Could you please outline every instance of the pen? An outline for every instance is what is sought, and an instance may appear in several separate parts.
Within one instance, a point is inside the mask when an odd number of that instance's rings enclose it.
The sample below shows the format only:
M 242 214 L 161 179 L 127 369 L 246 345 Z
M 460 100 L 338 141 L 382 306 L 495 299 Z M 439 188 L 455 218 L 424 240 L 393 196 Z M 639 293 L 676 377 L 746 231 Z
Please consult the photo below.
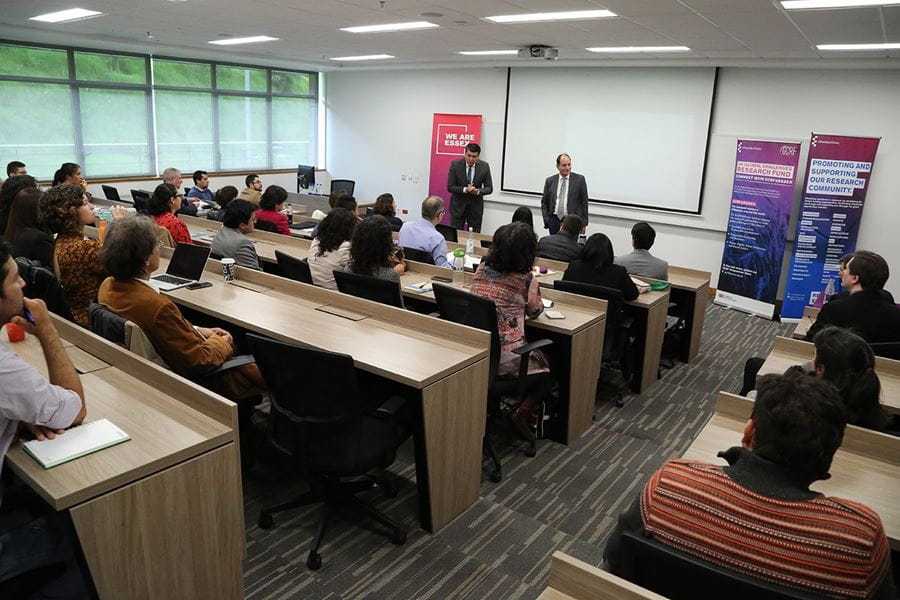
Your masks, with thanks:
M 32 325 L 36 325 L 36 322 L 30 312 L 27 308 L 23 308 L 23 315 L 26 320 Z

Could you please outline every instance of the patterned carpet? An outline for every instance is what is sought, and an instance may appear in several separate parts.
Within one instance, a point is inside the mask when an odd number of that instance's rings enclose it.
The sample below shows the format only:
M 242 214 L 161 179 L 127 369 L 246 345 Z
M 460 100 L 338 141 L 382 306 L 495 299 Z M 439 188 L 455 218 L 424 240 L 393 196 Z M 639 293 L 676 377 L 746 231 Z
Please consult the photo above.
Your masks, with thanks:
M 768 354 L 774 335 L 788 335 L 793 328 L 710 305 L 707 312 L 700 355 L 691 365 L 675 364 L 648 393 L 629 397 L 624 408 L 615 408 L 611 402 L 598 401 L 594 425 L 571 446 L 539 441 L 537 457 L 528 459 L 514 447 L 499 445 L 505 478 L 498 485 L 484 479 L 479 500 L 438 534 L 430 535 L 418 528 L 412 447 L 403 446 L 400 457 L 390 471 L 400 479 L 400 494 L 389 501 L 373 490 L 370 499 L 408 530 L 407 543 L 398 547 L 364 525 L 333 518 L 322 547 L 323 567 L 317 573 L 306 570 L 305 559 L 321 508 L 313 506 L 276 515 L 274 528 L 262 531 L 255 525 L 260 507 L 277 503 L 302 493 L 304 487 L 284 465 L 260 464 L 245 472 L 244 485 L 247 529 L 245 596 L 252 600 L 305 599 L 534 599 L 545 588 L 551 554 L 558 549 L 594 565 L 601 565 L 603 545 L 618 515 L 636 495 L 646 477 L 666 459 L 680 455 L 710 417 L 718 390 L 738 391 L 745 358 Z

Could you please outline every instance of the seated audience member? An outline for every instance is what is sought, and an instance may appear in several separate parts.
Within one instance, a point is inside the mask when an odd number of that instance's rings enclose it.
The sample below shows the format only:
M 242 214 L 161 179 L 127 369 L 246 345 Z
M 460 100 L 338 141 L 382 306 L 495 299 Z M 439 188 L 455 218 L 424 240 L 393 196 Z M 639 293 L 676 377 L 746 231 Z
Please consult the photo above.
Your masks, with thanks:
M 250 202 L 243 200 L 234 200 L 226 207 L 222 225 L 211 243 L 211 253 L 220 255 L 224 258 L 233 258 L 237 265 L 257 270 L 262 270 L 258 256 L 252 241 L 246 237 L 247 233 L 253 231 L 258 208 Z
M 207 218 L 213 220 L 222 221 L 224 217 L 224 212 L 230 202 L 234 200 L 238 197 L 238 191 L 236 187 L 232 186 L 224 186 L 215 193 L 214 202 L 220 207 L 217 209 L 210 209 L 207 214 Z
M 374 215 L 379 215 L 387 219 L 393 231 L 399 232 L 403 224 L 402 220 L 396 216 L 396 206 L 393 195 L 389 193 L 378 195 L 373 208 Z
M 9 177 L 0 187 L 0 230 L 5 232 L 12 205 L 18 193 L 27 188 L 38 188 L 36 180 L 32 177 L 27 175 Z
M 668 262 L 651 255 L 649 251 L 655 240 L 656 232 L 647 222 L 638 222 L 632 228 L 632 238 L 633 252 L 615 258 L 615 263 L 626 268 L 627 272 L 637 276 L 663 280 L 667 280 Z
M 355 226 L 350 245 L 350 262 L 344 270 L 355 273 L 393 281 L 400 283 L 400 274 L 405 273 L 405 265 L 401 262 L 394 266 L 391 258 L 394 247 L 390 223 L 382 215 L 373 215 Z
M 639 291 L 627 273 L 624 267 L 613 263 L 614 254 L 611 242 L 605 234 L 595 233 L 590 236 L 585 243 L 581 257 L 571 262 L 563 275 L 564 280 L 602 286 L 621 291 L 625 300 L 630 301 L 638 297 Z M 563 224 L 563 231 L 565 224 L 565 218 Z
M 27 175 L 26 164 L 19 161 L 12 161 L 7 164 L 6 172 L 8 177 Z
M 282 187 L 275 185 L 270 185 L 265 191 L 260 199 L 259 206 L 260 210 L 257 213 L 257 219 L 261 221 L 266 221 L 274 224 L 278 233 L 291 236 L 291 232 L 288 221 L 287 216 L 281 212 L 288 197 L 287 191 Z
M 833 297 L 823 305 L 815 321 L 807 332 L 806 341 L 812 340 L 818 332 L 826 326 L 831 325 L 851 329 L 869 343 L 890 342 L 900 342 L 900 309 L 896 306 L 890 293 L 883 289 L 889 277 L 889 269 L 885 259 L 872 251 L 858 250 L 848 256 L 841 259 L 841 264 L 845 265 L 840 272 L 842 287 L 847 291 Z
M 40 198 L 39 209 L 40 221 L 49 232 L 56 234 L 53 259 L 53 268 L 65 290 L 65 294 L 76 322 L 86 328 L 90 327 L 88 312 L 89 303 L 97 298 L 97 291 L 106 274 L 99 259 L 100 241 L 91 239 L 85 239 L 83 231 L 84 226 L 95 223 L 93 208 L 81 186 L 71 184 L 61 184 L 50 189 Z
M 181 192 L 171 184 L 161 184 L 156 187 L 147 204 L 149 214 L 156 224 L 168 230 L 175 243 L 193 243 L 187 225 L 173 214 L 181 207 Z
M 539 241 L 537 247 L 537 256 L 553 260 L 569 262 L 581 257 L 582 248 L 578 243 L 578 235 L 585 232 L 585 225 L 580 216 L 573 214 L 569 214 L 563 219 L 560 229 L 557 233 L 542 237 Z
M 487 256 L 482 260 L 472 279 L 471 293 L 492 300 L 496 306 L 501 352 L 498 375 L 517 375 L 521 357 L 512 351 L 528 343 L 525 337 L 525 319 L 535 318 L 544 310 L 539 285 L 532 272 L 535 256 L 536 242 L 533 230 L 523 223 L 512 223 L 502 226 L 494 233 L 492 245 Z M 530 426 L 530 416 L 537 402 L 548 394 L 553 383 L 549 373 L 549 362 L 546 355 L 539 349 L 530 353 L 528 374 L 547 373 L 546 377 L 537 378 L 515 414 L 515 422 L 520 430 L 527 432 Z
M 335 208 L 336 204 L 339 199 L 350 195 L 346 189 L 337 189 L 332 191 L 329 195 L 329 204 L 330 208 Z
M 768 375 L 760 379 L 757 397 L 740 444 L 720 453 L 727 467 L 684 459 L 670 460 L 651 476 L 640 495 L 619 519 L 603 553 L 612 573 L 621 574 L 629 560 L 620 546 L 624 530 L 655 539 L 658 543 L 741 574 L 814 595 L 835 598 L 892 598 L 893 585 L 890 573 L 889 545 L 879 515 L 860 503 L 823 495 L 808 488 L 813 482 L 828 478 L 832 457 L 842 442 L 846 413 L 835 387 L 811 377 Z
M 900 434 L 892 424 L 893 419 L 880 404 L 881 388 L 879 377 L 875 371 L 875 357 L 869 345 L 860 337 L 845 329 L 837 327 L 826 327 L 814 336 L 815 353 L 812 365 L 817 376 L 827 381 L 837 388 L 845 406 L 848 424 L 875 430 Z
M 308 254 L 308 262 L 312 278 L 314 284 L 333 290 L 338 290 L 334 278 L 333 271 L 344 270 L 350 260 L 350 241 L 357 223 L 355 216 L 345 209 L 337 207 L 332 209 L 319 225 L 317 237 L 311 243 Z
M 49 269 L 53 270 L 53 256 L 54 240 L 52 236 L 39 221 L 39 202 L 43 192 L 35 188 L 26 188 L 17 194 L 10 213 L 4 237 L 10 248 L 14 257 L 22 257 L 39 262 Z
M 208 204 L 215 204 L 215 197 L 213 193 L 209 188 L 209 180 L 208 173 L 202 170 L 198 170 L 193 173 L 192 177 L 194 185 L 187 194 L 186 200 L 191 200 L 195 199 L 200 202 Z
M 175 371 L 188 378 L 199 379 L 219 367 L 234 354 L 234 342 L 231 334 L 222 328 L 195 327 L 183 317 L 178 308 L 167 296 L 159 293 L 146 282 L 159 267 L 160 257 L 155 228 L 151 220 L 141 216 L 131 216 L 111 224 L 107 232 L 101 256 L 109 277 L 104 280 L 99 290 L 99 302 L 118 315 L 137 324 L 147 336 L 160 357 Z M 240 399 L 259 395 L 265 387 L 256 363 L 251 363 L 224 371 L 217 382 L 229 398 Z
M 524 206 L 519 206 L 514 212 L 512 216 L 511 222 L 521 222 L 527 224 L 534 231 L 533 220 L 533 214 L 529 208 Z
M 58 336 L 44 303 L 40 300 L 23 298 L 24 283 L 19 275 L 17 266 L 5 244 L 0 242 L 0 323 L 16 323 L 40 341 L 48 376 L 44 377 L 31 365 L 24 361 L 8 344 L 0 344 L 0 428 L 0 464 L 20 431 L 20 425 L 27 429 L 39 440 L 56 438 L 67 428 L 81 423 L 86 414 L 83 388 L 78 375 Z M 9 513 L 15 503 L 37 507 L 43 503 L 35 497 L 13 498 L 19 490 L 5 483 L 4 488 L 5 501 L 0 514 L 6 524 L 0 532 L 0 590 L 4 590 L 8 580 L 37 569 L 62 565 L 62 572 L 51 579 L 43 579 L 30 598 L 87 598 L 87 593 L 73 550 L 77 541 L 71 540 L 64 513 L 48 511 L 43 516 L 22 518 L 18 524 Z M 25 307 L 36 323 L 32 326 L 22 315 Z
M 404 223 L 399 233 L 399 244 L 403 247 L 422 250 L 431 254 L 434 260 L 435 265 L 447 268 L 452 268 L 447 257 L 447 245 L 444 236 L 436 230 L 435 225 L 441 222 L 444 215 L 444 209 L 443 200 L 437 196 L 429 196 L 423 202 L 421 208 L 421 218 L 416 221 L 409 221 Z
M 88 185 L 82 174 L 80 165 L 73 163 L 63 163 L 60 168 L 55 172 L 52 184 L 54 186 L 63 184 L 76 185 L 81 187 L 88 194 Z
M 162 176 L 162 183 L 172 185 L 180 196 L 181 205 L 175 212 L 176 215 L 182 214 L 190 216 L 196 216 L 198 208 L 199 201 L 194 202 L 184 197 L 182 188 L 183 182 L 183 177 L 179 169 L 169 167 L 164 170 Z
M 357 213 L 357 203 L 355 198 L 351 196 L 344 190 L 339 190 L 332 194 L 330 201 L 330 203 L 333 198 L 334 202 L 332 208 L 341 208 L 346 210 L 355 216 L 358 223 L 362 220 Z M 317 237 L 318 233 L 319 225 L 317 225 L 312 228 L 311 237 L 313 238 Z M 326 215 L 322 215 L 319 219 L 324 219 Z M 314 214 L 312 218 L 317 218 Z
M 257 174 L 251 174 L 246 176 L 245 181 L 246 188 L 241 191 L 238 197 L 241 199 L 249 201 L 258 206 L 260 204 L 261 194 L 263 187 L 260 179 Z

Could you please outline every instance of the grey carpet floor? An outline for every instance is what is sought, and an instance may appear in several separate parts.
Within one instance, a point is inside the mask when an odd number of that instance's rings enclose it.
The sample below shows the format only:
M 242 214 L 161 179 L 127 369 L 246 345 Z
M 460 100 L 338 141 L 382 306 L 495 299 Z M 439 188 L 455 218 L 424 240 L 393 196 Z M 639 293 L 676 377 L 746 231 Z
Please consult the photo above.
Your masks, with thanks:
M 629 396 L 623 409 L 599 398 L 592 427 L 570 447 L 540 440 L 536 458 L 526 458 L 517 447 L 499 445 L 505 476 L 498 485 L 484 478 L 479 500 L 438 534 L 430 535 L 418 528 L 414 465 L 411 447 L 405 445 L 391 471 L 401 484 L 397 498 L 385 499 L 375 490 L 367 498 L 406 528 L 408 541 L 399 548 L 361 522 L 332 519 L 322 550 L 323 566 L 317 573 L 306 570 L 305 559 L 321 511 L 316 505 L 276 515 L 273 529 L 261 530 L 256 524 L 259 509 L 303 493 L 304 487 L 286 467 L 262 463 L 244 473 L 244 487 L 247 530 L 247 556 L 244 569 L 246 598 L 256 600 L 293 599 L 511 599 L 524 600 L 536 598 L 546 585 L 551 554 L 558 549 L 593 565 L 601 565 L 603 547 L 619 513 L 633 500 L 647 476 L 669 458 L 681 455 L 712 414 L 718 390 L 739 391 L 744 359 L 769 353 L 774 335 L 790 335 L 793 326 L 770 322 L 709 304 L 700 354 L 690 365 L 677 363 L 646 394 Z

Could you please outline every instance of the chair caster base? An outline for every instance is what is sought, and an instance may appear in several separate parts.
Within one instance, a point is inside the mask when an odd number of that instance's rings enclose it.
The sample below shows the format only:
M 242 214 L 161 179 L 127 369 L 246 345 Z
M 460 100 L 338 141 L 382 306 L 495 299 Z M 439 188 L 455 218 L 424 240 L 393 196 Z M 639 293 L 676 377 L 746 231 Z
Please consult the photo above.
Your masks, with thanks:
M 258 520 L 258 527 L 262 529 L 270 529 L 273 525 L 273 518 L 270 514 L 260 513 Z
M 308 556 L 306 563 L 307 568 L 314 571 L 320 569 L 322 565 L 322 561 L 321 556 L 317 553 L 311 552 Z

